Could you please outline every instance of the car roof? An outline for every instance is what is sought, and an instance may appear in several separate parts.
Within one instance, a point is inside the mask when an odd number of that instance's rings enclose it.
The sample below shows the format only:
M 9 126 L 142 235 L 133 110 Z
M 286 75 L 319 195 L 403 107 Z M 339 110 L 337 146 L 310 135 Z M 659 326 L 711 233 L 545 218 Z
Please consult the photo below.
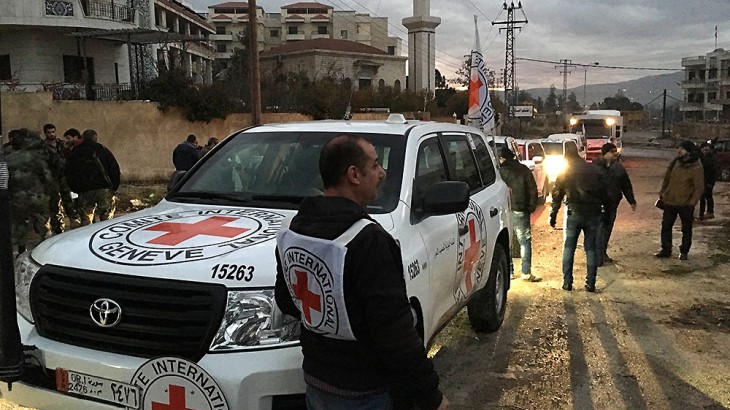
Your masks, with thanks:
M 412 130 L 419 129 L 418 135 L 433 132 L 458 132 L 481 133 L 478 129 L 470 126 L 448 123 L 412 120 L 405 120 L 401 122 L 396 122 L 365 120 L 322 120 L 317 121 L 291 122 L 287 123 L 265 124 L 246 129 L 246 133 L 269 132 L 338 132 L 344 134 L 389 134 L 407 136 Z

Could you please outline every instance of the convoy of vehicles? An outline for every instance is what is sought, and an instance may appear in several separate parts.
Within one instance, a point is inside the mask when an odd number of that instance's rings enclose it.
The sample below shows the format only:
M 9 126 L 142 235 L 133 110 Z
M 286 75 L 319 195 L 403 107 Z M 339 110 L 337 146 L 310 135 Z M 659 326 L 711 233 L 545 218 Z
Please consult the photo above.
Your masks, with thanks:
M 544 203 L 549 194 L 546 177 L 543 166 L 543 157 L 542 148 L 539 140 L 532 140 L 516 139 L 510 136 L 495 136 L 487 138 L 493 139 L 497 154 L 501 148 L 508 147 L 515 155 L 517 160 L 529 168 L 532 172 L 536 182 L 538 199 L 539 202 Z
M 304 196 L 322 194 L 317 164 L 321 147 L 329 138 L 344 133 L 364 136 L 372 142 L 387 173 L 380 198 L 368 207 L 369 214 L 398 240 L 402 251 L 407 290 L 425 345 L 465 306 L 471 325 L 478 331 L 496 331 L 505 315 L 512 264 L 508 255 L 511 225 L 508 188 L 500 178 L 494 153 L 488 147 L 487 137 L 473 128 L 451 124 L 408 121 L 396 114 L 386 121 L 321 121 L 256 126 L 234 133 L 219 144 L 189 172 L 178 175 L 166 197 L 154 207 L 52 237 L 18 258 L 15 274 L 19 326 L 24 346 L 34 346 L 20 382 L 0 388 L 0 396 L 15 403 L 45 409 L 143 409 L 172 408 L 217 409 L 288 409 L 303 405 L 302 355 L 298 340 L 299 323 L 278 311 L 273 296 L 276 268 L 274 253 L 276 232 L 293 216 Z M 311 277 L 312 293 L 323 292 L 323 278 Z
M 548 138 L 540 140 L 544 151 L 545 156 L 543 162 L 544 167 L 548 182 L 548 192 L 552 192 L 552 189 L 558 177 L 567 168 L 567 162 L 564 157 L 567 148 L 566 147 L 570 145 L 574 150 L 578 150 L 576 141 L 572 139 L 562 138 Z
M 572 116 L 569 121 L 573 132 L 584 135 L 587 141 L 587 149 L 586 156 L 588 160 L 592 160 L 600 156 L 600 149 L 606 142 L 610 142 L 616 145 L 620 155 L 622 148 L 622 136 L 625 130 L 623 119 L 619 110 L 589 110 L 584 113 Z

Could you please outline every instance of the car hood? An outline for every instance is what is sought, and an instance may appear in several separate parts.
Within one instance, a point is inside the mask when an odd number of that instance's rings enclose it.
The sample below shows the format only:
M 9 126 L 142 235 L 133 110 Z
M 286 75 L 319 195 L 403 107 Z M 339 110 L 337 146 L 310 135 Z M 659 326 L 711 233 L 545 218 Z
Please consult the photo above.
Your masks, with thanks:
M 43 266 L 49 264 L 75 269 L 129 275 L 201 282 L 222 283 L 229 287 L 270 287 L 274 285 L 276 266 L 275 256 L 276 234 L 282 227 L 286 227 L 297 211 L 289 210 L 173 203 L 164 201 L 151 208 L 73 230 L 44 241 L 31 252 L 32 258 Z M 391 230 L 394 224 L 390 215 L 374 215 L 375 219 L 387 230 Z

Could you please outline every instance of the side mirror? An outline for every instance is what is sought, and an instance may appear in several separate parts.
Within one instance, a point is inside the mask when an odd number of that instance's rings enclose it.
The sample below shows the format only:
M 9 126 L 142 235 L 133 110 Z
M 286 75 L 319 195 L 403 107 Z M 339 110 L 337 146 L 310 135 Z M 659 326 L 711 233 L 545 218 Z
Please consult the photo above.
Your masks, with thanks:
M 173 173 L 167 186 L 167 191 L 170 192 L 183 178 L 186 175 L 187 171 L 182 170 L 178 170 Z
M 535 164 L 539 164 L 543 162 L 544 158 L 542 156 L 536 155 L 537 156 L 533 156 L 532 160 Z
M 469 187 L 467 183 L 460 181 L 446 181 L 436 183 L 429 187 L 425 193 L 423 203 L 423 212 L 430 215 L 446 215 L 465 211 L 469 204 Z

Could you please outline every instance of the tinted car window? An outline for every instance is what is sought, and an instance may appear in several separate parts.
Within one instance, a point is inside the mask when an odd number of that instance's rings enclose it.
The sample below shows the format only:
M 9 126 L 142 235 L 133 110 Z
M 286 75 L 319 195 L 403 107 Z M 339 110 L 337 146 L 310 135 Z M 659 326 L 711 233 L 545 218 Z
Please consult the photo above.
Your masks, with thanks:
M 491 157 L 485 144 L 480 136 L 472 136 L 476 147 L 475 152 L 483 184 L 486 186 L 490 185 L 496 181 L 496 171 Z
M 465 134 L 460 134 L 456 135 L 452 134 L 446 134 L 444 139 L 449 158 L 449 167 L 451 179 L 465 182 L 469 185 L 471 192 L 482 188 L 481 179 L 471 148 Z
M 528 144 L 529 155 L 529 159 L 531 159 L 536 156 L 544 156 L 544 152 L 542 147 L 541 144 L 537 143 L 532 143 L 534 144 Z
M 543 142 L 542 145 L 544 149 L 545 154 L 548 155 L 563 155 L 563 144 L 560 142 Z
M 441 151 L 439 147 L 437 138 L 434 137 L 426 141 L 419 147 L 417 157 L 417 166 L 416 175 L 414 179 L 414 200 L 417 204 L 422 198 L 429 186 L 435 183 L 448 180 L 446 168 Z
M 322 182 L 319 172 L 319 155 L 323 144 L 340 133 L 308 132 L 287 132 L 247 133 L 243 132 L 223 142 L 222 147 L 207 157 L 201 167 L 171 194 L 168 199 L 188 194 L 192 198 L 195 193 L 202 203 L 218 194 L 245 201 L 247 205 L 266 207 L 289 207 L 296 208 L 303 197 L 322 194 Z M 370 213 L 390 213 L 397 205 L 401 184 L 405 142 L 403 135 L 362 134 L 374 145 L 380 161 L 387 173 L 387 178 L 381 185 L 381 196 L 367 208 Z

